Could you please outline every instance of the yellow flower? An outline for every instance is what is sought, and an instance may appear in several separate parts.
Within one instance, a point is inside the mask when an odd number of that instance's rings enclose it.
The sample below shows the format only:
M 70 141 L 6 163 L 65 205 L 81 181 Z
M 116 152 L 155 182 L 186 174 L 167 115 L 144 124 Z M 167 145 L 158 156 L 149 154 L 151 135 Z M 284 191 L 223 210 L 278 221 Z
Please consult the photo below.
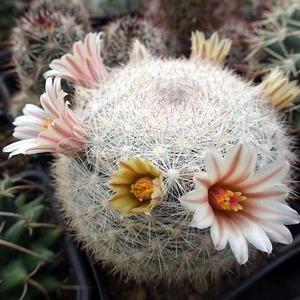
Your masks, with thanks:
M 217 64 L 223 63 L 222 62 L 227 55 L 230 49 L 232 42 L 230 39 L 224 39 L 220 40 L 217 32 L 214 33 L 210 38 L 206 40 L 203 32 L 195 31 L 197 32 L 192 32 L 192 35 L 191 39 L 192 43 L 191 51 L 192 49 L 191 58 L 210 60 Z
M 297 86 L 297 81 L 290 82 L 288 78 L 285 77 L 283 72 L 277 66 L 263 81 L 258 87 L 264 90 L 264 96 L 271 99 L 273 103 L 274 108 L 280 110 L 290 105 L 293 100 L 300 94 L 300 90 Z
M 134 157 L 126 161 L 119 161 L 119 171 L 115 173 L 111 174 L 111 179 L 108 183 L 111 188 L 117 192 L 109 201 L 111 204 L 113 210 L 120 211 L 122 217 L 131 216 L 137 213 L 144 213 L 150 215 L 150 211 L 161 201 L 163 185 L 161 171 L 156 168 L 146 159 Z

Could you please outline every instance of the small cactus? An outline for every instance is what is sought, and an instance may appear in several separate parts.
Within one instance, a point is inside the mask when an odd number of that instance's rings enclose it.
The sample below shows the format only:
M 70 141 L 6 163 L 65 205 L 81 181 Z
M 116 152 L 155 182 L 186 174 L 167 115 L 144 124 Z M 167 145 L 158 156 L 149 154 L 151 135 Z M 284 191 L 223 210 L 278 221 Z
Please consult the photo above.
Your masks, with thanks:
M 270 11 L 266 12 L 261 20 L 257 21 L 254 25 L 255 34 L 254 34 L 249 38 L 249 42 L 251 45 L 252 51 L 248 56 L 248 58 L 252 57 L 255 53 L 260 53 L 260 57 L 262 57 L 262 50 L 265 53 L 264 58 L 260 63 L 255 71 L 262 72 L 268 72 L 278 65 L 284 72 L 284 73 L 292 79 L 296 79 L 300 82 L 299 76 L 300 66 L 300 5 L 298 0 L 286 0 L 284 1 L 278 1 L 271 7 Z
M 202 31 L 207 35 L 211 34 L 213 31 L 217 31 L 221 27 L 225 26 L 222 33 L 222 38 L 231 38 L 224 31 L 227 31 L 226 26 L 232 27 L 226 23 L 230 23 L 230 19 L 242 18 L 249 23 L 258 17 L 265 1 L 264 0 L 254 1 L 227 0 L 223 1 L 207 0 L 151 0 L 151 4 L 145 3 L 146 9 L 146 15 L 150 15 L 155 21 L 155 23 L 164 25 L 172 31 L 178 42 L 178 54 L 183 55 L 181 54 L 189 55 L 189 42 L 188 38 L 191 31 L 196 30 Z M 240 51 L 244 47 L 243 34 L 236 28 L 234 35 L 239 37 L 234 39 L 234 43 L 239 42 Z M 246 27 L 240 19 L 235 27 Z M 243 33 L 247 34 L 248 29 Z M 236 51 L 233 47 L 232 51 Z
M 129 53 L 131 52 L 134 41 L 137 39 L 143 44 L 149 52 L 155 55 L 164 56 L 168 53 L 167 48 L 167 33 L 161 29 L 156 27 L 149 21 L 135 17 L 126 16 L 111 22 L 103 28 L 102 36 L 103 46 L 101 50 L 101 54 L 104 64 L 110 67 L 114 67 L 128 62 L 129 58 Z
M 299 85 L 300 81 L 300 5 L 298 0 L 284 0 L 278 1 L 271 7 L 270 11 L 266 12 L 262 19 L 254 24 L 255 33 L 249 38 L 249 42 L 252 48 L 252 52 L 248 55 L 247 59 L 254 61 L 256 63 L 252 67 L 254 73 L 259 75 L 270 72 L 275 67 L 279 68 L 284 75 L 293 80 Z M 299 96 L 295 101 L 291 113 L 291 120 L 299 133 L 300 124 Z
M 11 179 L 7 177 L 0 182 L 0 220 L 1 224 L 0 241 L 0 292 L 2 297 L 9 300 L 20 299 L 29 299 L 40 294 L 44 294 L 47 297 L 48 292 L 56 291 L 59 287 L 59 282 L 51 273 L 59 264 L 61 260 L 57 259 L 55 263 L 52 259 L 56 256 L 55 252 L 51 249 L 61 236 L 64 231 L 54 224 L 47 223 L 47 224 L 40 223 L 45 211 L 45 207 L 42 196 L 38 196 L 31 199 L 28 190 L 37 187 L 35 184 L 27 182 L 23 183 L 23 179 Z
M 32 3 L 29 11 L 19 18 L 11 36 L 13 59 L 18 77 L 22 96 L 18 95 L 12 99 L 11 115 L 16 116 L 15 111 L 19 114 L 23 106 L 30 101 L 38 105 L 39 96 L 44 92 L 45 80 L 42 74 L 49 68 L 49 64 L 52 60 L 61 56 L 70 50 L 74 42 L 83 39 L 89 27 L 87 17 L 84 10 L 82 12 L 82 7 L 75 1 L 67 4 L 59 0 L 53 1 L 36 1 Z

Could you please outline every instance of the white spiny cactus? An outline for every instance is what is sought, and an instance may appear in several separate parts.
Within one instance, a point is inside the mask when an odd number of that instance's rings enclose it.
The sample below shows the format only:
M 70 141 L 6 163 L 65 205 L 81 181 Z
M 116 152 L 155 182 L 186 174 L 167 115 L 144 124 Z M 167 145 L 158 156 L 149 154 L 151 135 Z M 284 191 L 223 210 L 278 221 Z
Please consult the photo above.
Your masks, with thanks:
M 66 146 L 53 164 L 56 194 L 70 228 L 74 228 L 76 237 L 92 255 L 95 260 L 100 261 L 112 271 L 139 282 L 156 283 L 162 281 L 169 283 L 200 282 L 205 286 L 228 271 L 238 272 L 239 266 L 249 259 L 253 266 L 260 259 L 257 249 L 270 253 L 272 248 L 269 238 L 278 242 L 289 243 L 292 237 L 283 225 L 299 222 L 298 214 L 282 203 L 288 192 L 285 186 L 278 183 L 288 171 L 288 165 L 285 161 L 294 159 L 291 150 L 292 138 L 286 135 L 280 112 L 275 110 L 261 88 L 257 88 L 220 65 L 220 57 L 225 57 L 230 41 L 218 41 L 217 35 L 207 42 L 200 34 L 193 35 L 191 59 L 159 59 L 145 53 L 146 49 L 137 42 L 126 66 L 106 72 L 99 57 L 94 64 L 87 43 L 95 44 L 98 38 L 94 33 L 84 42 L 74 46 L 74 55 L 66 54 L 63 59 L 54 61 L 50 66 L 55 70 L 48 73 L 67 77 L 77 83 L 74 99 L 74 112 L 85 128 L 79 154 L 71 151 L 67 154 L 67 143 L 59 143 Z M 210 208 L 209 216 L 200 216 L 205 198 L 205 209 Z M 206 196 L 202 200 L 197 198 L 197 191 L 202 194 L 206 182 Z M 261 214 L 268 204 L 269 214 L 264 222 Z M 247 240 L 254 245 L 248 252 Z M 263 202 L 254 209 L 250 204 Z M 223 234 L 217 227 L 224 224 Z M 245 223 L 249 228 L 249 232 L 245 232 Z M 251 188 L 256 189 L 255 194 L 251 194 Z M 55 127 L 56 119 L 49 126 Z M 81 76 L 84 69 L 87 76 Z M 41 142 L 42 132 L 37 140 Z M 257 237 L 248 234 L 259 233 Z M 225 247 L 228 241 L 231 248 Z M 259 182 L 250 183 L 258 178 Z M 221 192 L 216 196 L 216 190 Z

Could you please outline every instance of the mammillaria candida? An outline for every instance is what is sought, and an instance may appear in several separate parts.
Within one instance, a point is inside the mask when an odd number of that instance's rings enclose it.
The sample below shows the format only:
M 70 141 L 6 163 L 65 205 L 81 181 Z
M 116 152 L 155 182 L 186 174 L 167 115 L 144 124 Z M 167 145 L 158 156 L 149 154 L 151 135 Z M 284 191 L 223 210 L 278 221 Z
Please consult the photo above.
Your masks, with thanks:
M 279 181 L 288 182 L 288 177 L 284 179 L 288 169 L 288 162 L 294 158 L 290 149 L 292 138 L 287 136 L 279 114 L 265 97 L 261 89 L 251 85 L 221 65 L 220 56 L 225 57 L 230 41 L 220 41 L 215 34 L 208 42 L 197 32 L 192 39 L 192 58 L 166 59 L 152 57 L 140 43 L 136 41 L 127 66 L 113 69 L 92 82 L 89 76 L 78 79 L 74 73 L 76 88 L 73 112 L 85 127 L 84 154 L 78 157 L 59 153 L 53 165 L 56 193 L 69 226 L 75 230 L 77 238 L 92 255 L 95 260 L 100 260 L 114 272 L 119 272 L 127 279 L 134 279 L 138 282 L 156 283 L 161 281 L 183 283 L 188 281 L 201 282 L 208 286 L 212 278 L 218 278 L 227 270 L 235 271 L 249 259 L 254 264 L 259 257 L 257 249 L 270 253 L 272 248 L 270 239 L 282 243 L 291 243 L 291 236 L 283 224 L 299 223 L 299 215 L 284 202 L 289 190 Z M 256 178 L 266 178 L 270 176 L 269 185 L 253 191 L 243 186 Z M 70 72 L 71 66 L 67 60 L 63 59 L 52 65 L 54 69 L 59 65 Z M 245 231 L 247 226 L 259 236 L 250 237 Z M 199 183 L 205 171 L 209 176 L 209 181 Z M 286 213 L 284 217 L 274 211 L 282 208 Z M 209 213 L 207 220 L 203 209 Z M 237 224 L 242 224 L 240 229 L 236 230 Z M 226 247 L 228 240 L 232 248 Z M 279 192 L 278 197 L 270 194 Z M 274 229 L 278 225 L 278 232 Z

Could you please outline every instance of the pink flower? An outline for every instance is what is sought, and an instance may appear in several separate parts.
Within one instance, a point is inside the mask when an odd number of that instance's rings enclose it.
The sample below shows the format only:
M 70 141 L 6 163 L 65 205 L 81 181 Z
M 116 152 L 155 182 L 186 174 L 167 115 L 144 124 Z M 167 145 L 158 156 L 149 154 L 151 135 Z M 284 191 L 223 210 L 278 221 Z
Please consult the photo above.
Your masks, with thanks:
M 101 44 L 100 35 L 96 33 L 89 33 L 85 38 L 84 42 L 80 41 L 76 42 L 73 46 L 73 54 L 68 53 L 63 56 L 59 59 L 56 59 L 51 62 L 50 68 L 54 69 L 45 73 L 45 77 L 56 76 L 62 77 L 67 79 L 75 83 L 85 87 L 89 87 L 94 84 L 98 84 L 108 74 L 102 62 L 100 55 L 100 48 Z
M 31 104 L 27 104 L 23 110 L 24 116 L 17 117 L 13 123 L 16 127 L 13 136 L 22 140 L 5 147 L 2 151 L 7 152 L 11 152 L 10 157 L 19 154 L 29 154 L 45 152 L 54 152 L 72 155 L 80 153 L 84 144 L 86 138 L 84 126 L 72 111 L 68 108 L 69 102 L 64 102 L 65 94 L 61 88 L 60 79 L 56 78 L 52 84 L 52 78 L 48 78 L 46 82 L 46 92 L 40 98 L 43 109 Z
M 228 242 L 237 260 L 241 265 L 248 261 L 248 248 L 247 241 L 260 250 L 269 253 L 273 250 L 270 239 L 276 242 L 287 244 L 291 243 L 292 239 L 291 233 L 284 225 L 299 223 L 299 214 L 283 202 L 288 194 L 288 188 L 284 185 L 279 183 L 289 171 L 289 164 L 283 160 L 264 166 L 254 173 L 257 155 L 255 149 L 247 144 L 239 143 L 228 150 L 224 158 L 215 149 L 207 149 L 205 160 L 206 172 L 200 172 L 194 176 L 195 189 L 184 195 L 179 199 L 184 207 L 195 213 L 190 226 L 202 229 L 210 227 L 212 240 L 217 250 L 223 250 Z

